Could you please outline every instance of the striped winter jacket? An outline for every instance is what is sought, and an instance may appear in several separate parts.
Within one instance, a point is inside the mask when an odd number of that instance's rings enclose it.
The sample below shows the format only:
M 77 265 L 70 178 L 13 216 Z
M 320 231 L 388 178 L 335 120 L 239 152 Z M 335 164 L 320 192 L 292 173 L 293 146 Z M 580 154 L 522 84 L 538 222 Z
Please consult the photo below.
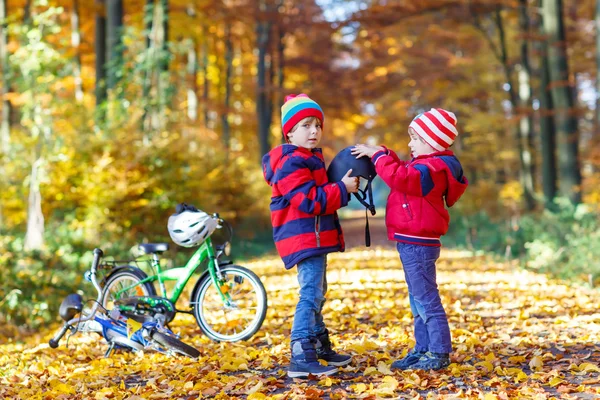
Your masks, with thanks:
M 284 144 L 275 148 L 263 157 L 263 171 L 265 179 L 272 188 L 272 194 L 270 207 L 275 245 L 287 269 L 294 267 L 297 263 L 309 257 L 344 250 L 343 234 L 336 211 L 348 203 L 348 194 L 343 182 L 328 183 L 324 160 L 320 149 L 312 150 L 288 144 Z
M 401 161 L 394 152 L 386 149 L 373 154 L 372 160 L 378 174 L 391 190 L 387 200 L 386 213 L 386 223 L 389 239 L 405 243 L 416 244 L 427 246 L 441 246 L 440 237 L 448 231 L 450 216 L 445 206 L 452 207 L 465 191 L 468 185 L 468 181 L 464 175 L 462 167 L 458 159 L 454 156 L 453 152 L 448 150 L 416 157 L 409 162 Z

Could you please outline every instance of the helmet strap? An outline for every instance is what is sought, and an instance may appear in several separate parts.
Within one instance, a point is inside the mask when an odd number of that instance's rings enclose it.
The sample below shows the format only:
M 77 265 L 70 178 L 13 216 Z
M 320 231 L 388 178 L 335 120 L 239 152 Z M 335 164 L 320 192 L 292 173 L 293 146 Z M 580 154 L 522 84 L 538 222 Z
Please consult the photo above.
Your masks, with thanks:
M 366 207 L 365 209 L 365 216 L 366 220 L 365 231 L 365 243 L 366 247 L 370 247 L 371 243 L 370 231 L 369 226 L 368 215 Z
M 371 215 L 375 215 L 376 213 L 375 207 L 373 201 L 373 196 L 372 192 L 371 181 L 369 180 L 364 190 L 358 189 L 358 193 L 354 193 L 357 200 L 367 209 L 371 212 Z M 368 202 L 364 201 L 368 196 Z
M 365 241 L 366 247 L 370 247 L 371 242 L 370 237 L 370 231 L 369 227 L 368 214 L 367 210 L 371 212 L 371 215 L 375 215 L 376 213 L 375 207 L 373 201 L 372 187 L 371 186 L 372 181 L 369 180 L 364 190 L 358 189 L 358 193 L 354 193 L 355 197 L 359 200 L 359 202 L 365 206 L 365 216 L 366 220 L 365 231 Z M 368 203 L 364 200 L 368 197 Z

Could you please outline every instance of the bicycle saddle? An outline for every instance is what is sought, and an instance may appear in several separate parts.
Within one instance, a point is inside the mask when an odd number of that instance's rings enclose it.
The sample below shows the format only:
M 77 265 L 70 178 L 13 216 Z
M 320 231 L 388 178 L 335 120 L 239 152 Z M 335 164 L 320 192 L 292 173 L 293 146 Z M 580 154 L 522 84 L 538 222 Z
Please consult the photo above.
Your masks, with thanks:
M 157 253 L 159 254 L 169 249 L 169 244 L 167 243 L 144 243 L 146 244 L 141 244 L 137 247 L 141 250 L 146 254 L 152 254 Z

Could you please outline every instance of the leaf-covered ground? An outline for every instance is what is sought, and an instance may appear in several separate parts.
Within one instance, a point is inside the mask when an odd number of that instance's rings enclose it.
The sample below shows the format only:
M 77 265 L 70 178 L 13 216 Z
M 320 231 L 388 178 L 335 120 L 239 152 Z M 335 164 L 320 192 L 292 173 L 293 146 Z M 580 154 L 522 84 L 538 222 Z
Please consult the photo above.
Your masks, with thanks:
M 75 335 L 54 351 L 46 344 L 54 331 L 50 329 L 17 342 L 0 345 L 0 397 L 7 399 L 118 399 L 165 398 L 173 399 L 218 398 L 409 398 L 538 399 L 561 398 L 587 399 L 600 398 L 599 350 L 600 328 L 600 293 L 580 287 L 566 285 L 485 257 L 475 257 L 445 249 L 438 266 L 441 291 L 450 319 L 455 349 L 450 368 L 439 372 L 390 372 L 389 365 L 393 360 L 403 356 L 412 345 L 412 327 L 406 287 L 397 254 L 393 249 L 355 250 L 330 256 L 328 302 L 324 313 L 337 348 L 353 355 L 353 363 L 329 379 L 305 381 L 287 379 L 286 371 L 289 355 L 289 335 L 297 292 L 296 276 L 293 271 L 285 271 L 277 258 L 246 264 L 261 275 L 268 292 L 269 306 L 267 318 L 260 332 L 247 343 L 213 343 L 201 334 L 191 316 L 179 315 L 174 322 L 174 330 L 182 334 L 183 339 L 201 350 L 200 359 L 174 358 L 156 353 L 136 354 L 118 353 L 107 359 L 102 358 L 107 345 L 95 336 Z

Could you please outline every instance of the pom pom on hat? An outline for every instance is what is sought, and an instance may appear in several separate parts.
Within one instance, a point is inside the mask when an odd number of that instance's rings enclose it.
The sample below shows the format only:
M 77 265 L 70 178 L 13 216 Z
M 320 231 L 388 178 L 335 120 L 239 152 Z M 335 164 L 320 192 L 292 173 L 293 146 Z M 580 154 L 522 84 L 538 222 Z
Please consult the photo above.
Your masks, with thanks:
M 457 119 L 454 113 L 440 108 L 432 108 L 431 110 L 423 113 L 414 118 L 409 127 L 413 129 L 416 133 L 432 147 L 438 151 L 442 151 L 448 149 L 454 142 L 458 134 L 456 127 Z

